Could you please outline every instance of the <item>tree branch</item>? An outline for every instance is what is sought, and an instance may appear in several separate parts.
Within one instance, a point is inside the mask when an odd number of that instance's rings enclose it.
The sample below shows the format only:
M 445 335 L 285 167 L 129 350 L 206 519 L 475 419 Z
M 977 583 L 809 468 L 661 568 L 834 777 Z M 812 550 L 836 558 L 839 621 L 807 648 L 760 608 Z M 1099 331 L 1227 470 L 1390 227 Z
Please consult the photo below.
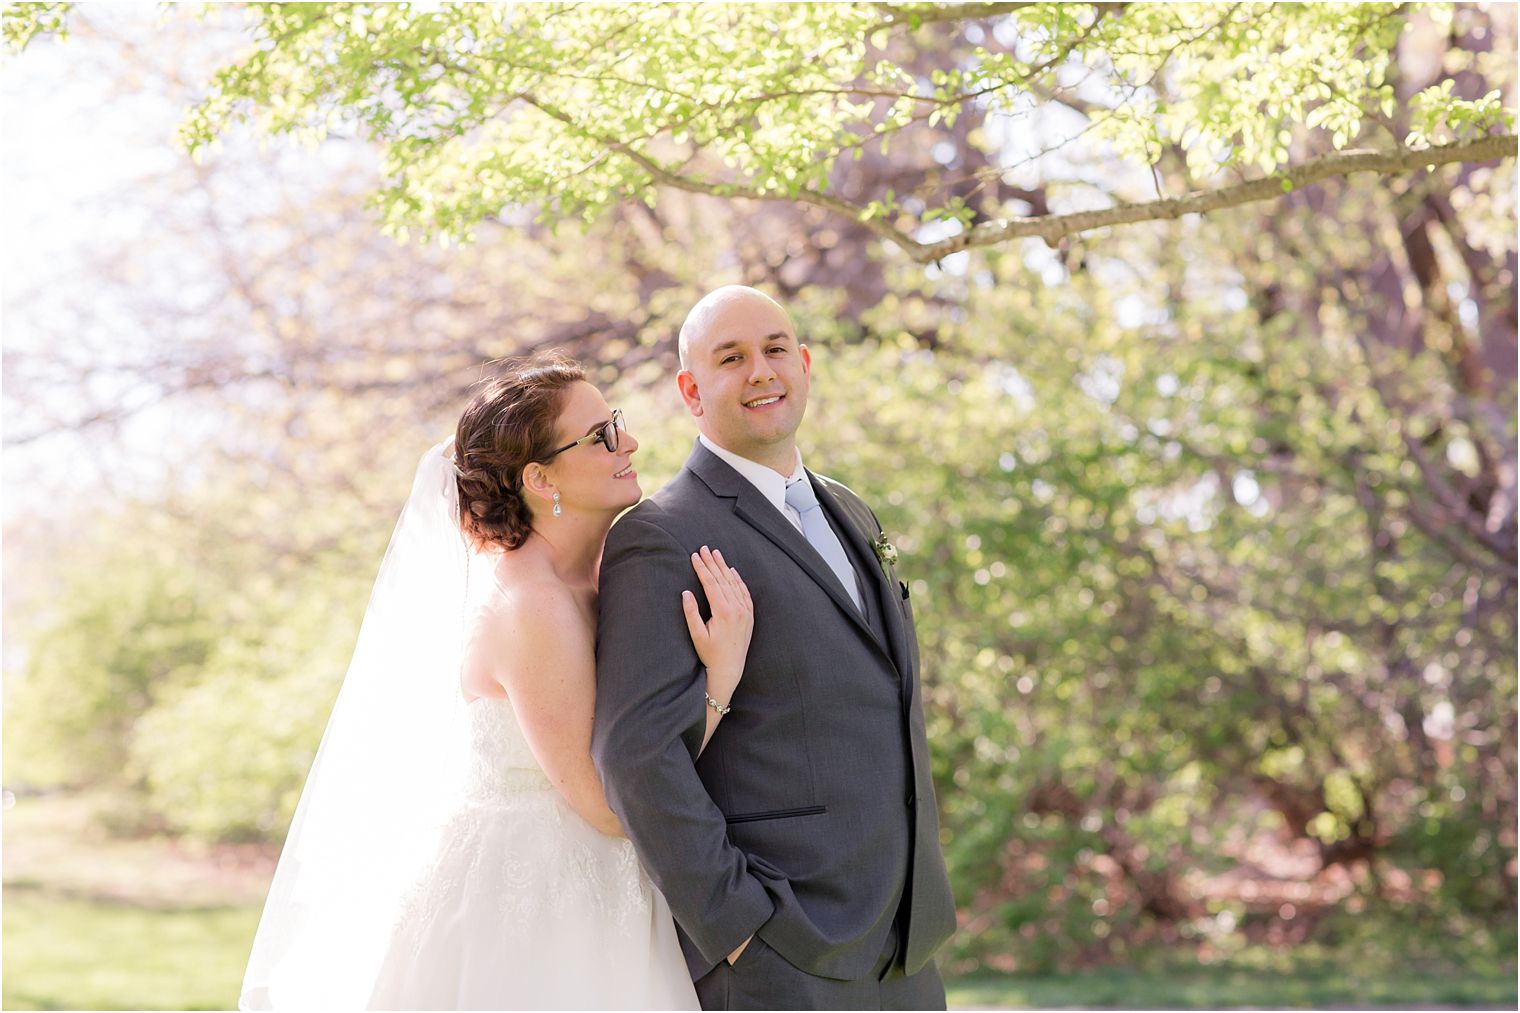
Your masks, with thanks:
M 1505 134 L 1426 148 L 1389 151 L 1346 151 L 1323 156 L 1270 177 L 1214 190 L 1196 192 L 1183 197 L 1137 204 L 1124 204 L 1101 210 L 1032 218 L 1006 219 L 984 223 L 968 231 L 932 244 L 915 243 L 905 248 L 914 260 L 925 264 L 972 247 L 993 245 L 1019 238 L 1038 236 L 1053 246 L 1061 238 L 1104 227 L 1153 220 L 1174 219 L 1190 213 L 1203 213 L 1281 197 L 1285 186 L 1295 190 L 1328 179 L 1366 170 L 1387 175 L 1413 171 L 1455 162 L 1480 161 L 1516 157 L 1517 137 Z
M 874 5 L 888 16 L 888 25 L 907 24 L 915 26 L 937 22 L 974 20 L 1004 15 L 1035 5 L 1030 2 L 979 2 L 966 3 L 911 5 L 880 3 Z
M 589 131 L 564 112 L 526 93 L 520 93 L 516 97 L 570 128 L 591 137 L 601 144 L 634 162 L 656 182 L 673 188 L 711 196 L 773 201 L 788 198 L 816 206 L 854 220 L 877 235 L 906 249 L 921 246 L 908 235 L 880 218 L 864 219 L 860 208 L 822 192 L 804 189 L 793 195 L 778 194 L 736 184 L 691 178 L 669 170 L 638 150 L 614 137 Z

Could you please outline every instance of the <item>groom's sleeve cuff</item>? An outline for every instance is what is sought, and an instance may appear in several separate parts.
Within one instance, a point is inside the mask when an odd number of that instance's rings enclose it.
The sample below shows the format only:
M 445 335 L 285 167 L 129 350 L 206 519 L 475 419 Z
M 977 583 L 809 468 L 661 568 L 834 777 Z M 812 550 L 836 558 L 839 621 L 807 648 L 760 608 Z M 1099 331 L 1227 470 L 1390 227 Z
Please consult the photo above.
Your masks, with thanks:
M 747 876 L 754 889 L 753 894 L 746 890 L 743 896 L 731 900 L 722 928 L 710 937 L 712 945 L 717 952 L 702 946 L 703 956 L 712 961 L 709 971 L 747 940 L 757 934 L 759 929 L 770 919 L 775 909 L 774 903 L 762 885 L 753 876 Z

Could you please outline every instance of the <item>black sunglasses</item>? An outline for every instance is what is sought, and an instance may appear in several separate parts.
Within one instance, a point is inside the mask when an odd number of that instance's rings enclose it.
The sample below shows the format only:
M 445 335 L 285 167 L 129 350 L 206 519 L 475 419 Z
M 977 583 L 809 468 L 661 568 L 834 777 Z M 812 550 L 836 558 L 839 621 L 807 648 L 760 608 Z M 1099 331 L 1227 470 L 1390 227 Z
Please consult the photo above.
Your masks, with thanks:
M 609 453 L 615 453 L 619 445 L 619 433 L 626 430 L 622 413 L 619 409 L 613 411 L 611 419 L 591 433 L 556 450 L 545 458 L 546 462 L 561 453 L 583 444 L 599 442 L 603 443 Z

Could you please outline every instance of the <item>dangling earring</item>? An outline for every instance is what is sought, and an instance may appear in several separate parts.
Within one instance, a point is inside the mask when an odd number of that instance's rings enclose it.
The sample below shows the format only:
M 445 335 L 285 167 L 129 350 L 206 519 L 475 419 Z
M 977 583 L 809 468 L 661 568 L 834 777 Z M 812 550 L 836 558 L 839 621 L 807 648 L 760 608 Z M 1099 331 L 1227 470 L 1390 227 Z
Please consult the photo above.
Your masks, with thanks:
M 553 495 L 553 507 L 552 512 L 554 517 L 560 517 L 562 514 L 562 508 L 560 502 L 560 493 L 556 490 Z

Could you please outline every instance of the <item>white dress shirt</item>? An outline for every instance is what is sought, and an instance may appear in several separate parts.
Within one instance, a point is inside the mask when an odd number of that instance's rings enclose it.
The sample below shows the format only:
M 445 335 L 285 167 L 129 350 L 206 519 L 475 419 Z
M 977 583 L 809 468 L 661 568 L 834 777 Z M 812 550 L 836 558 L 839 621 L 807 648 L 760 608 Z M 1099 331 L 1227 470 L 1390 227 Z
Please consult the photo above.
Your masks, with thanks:
M 718 445 L 703 434 L 698 437 L 704 446 L 748 480 L 800 533 L 802 529 L 800 514 L 785 502 L 786 488 L 791 481 L 798 479 L 807 480 L 799 450 L 791 476 L 784 477 L 776 470 L 740 456 Z

